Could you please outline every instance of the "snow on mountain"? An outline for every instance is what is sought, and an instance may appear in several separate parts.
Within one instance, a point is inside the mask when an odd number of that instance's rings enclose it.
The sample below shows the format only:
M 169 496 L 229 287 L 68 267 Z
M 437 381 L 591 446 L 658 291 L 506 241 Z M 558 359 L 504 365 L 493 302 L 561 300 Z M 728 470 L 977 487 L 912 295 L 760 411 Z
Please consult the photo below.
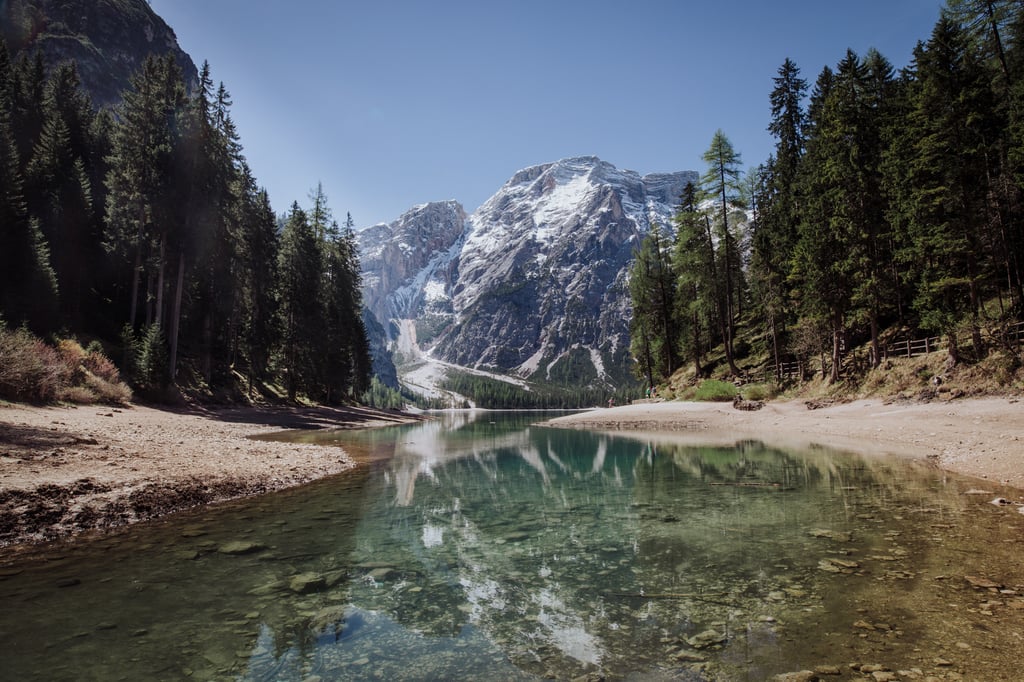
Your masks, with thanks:
M 446 201 L 419 205 L 411 209 L 390 225 L 380 224 L 357 233 L 363 270 L 363 292 L 365 305 L 386 325 L 390 320 L 411 319 L 415 317 L 427 291 L 431 292 L 431 301 L 436 303 L 450 287 L 450 266 L 458 257 L 466 227 L 466 213 L 458 201 Z
M 540 381 L 577 385 L 620 385 L 629 375 L 628 335 L 629 299 L 625 280 L 634 250 L 654 222 L 668 228 L 685 183 L 698 181 L 696 172 L 643 175 L 618 168 L 595 157 L 577 157 L 520 170 L 469 217 L 455 201 L 415 207 L 389 226 L 376 226 L 359 234 L 364 270 L 364 300 L 379 319 L 391 322 L 392 339 L 397 337 L 401 319 L 414 321 L 420 354 L 454 366 Z

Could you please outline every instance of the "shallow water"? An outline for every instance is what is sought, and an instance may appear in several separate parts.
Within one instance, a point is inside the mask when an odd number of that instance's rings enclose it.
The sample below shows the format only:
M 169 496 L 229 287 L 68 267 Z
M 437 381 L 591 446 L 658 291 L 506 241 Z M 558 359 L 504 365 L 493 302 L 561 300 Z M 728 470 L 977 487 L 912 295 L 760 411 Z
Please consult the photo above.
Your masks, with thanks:
M 899 459 L 864 458 L 823 449 L 789 453 L 749 441 L 727 448 L 536 427 L 537 413 L 453 413 L 424 424 L 373 431 L 290 433 L 288 438 L 343 446 L 368 463 L 353 472 L 281 493 L 181 514 L 165 521 L 7 561 L 0 569 L 0 680 L 357 680 L 503 680 L 555 678 L 762 680 L 782 672 L 834 665 L 840 672 L 828 679 L 871 679 L 872 670 L 892 670 L 903 679 L 1017 680 L 1024 620 L 1024 518 L 1015 507 L 988 504 L 1002 491 L 930 470 Z

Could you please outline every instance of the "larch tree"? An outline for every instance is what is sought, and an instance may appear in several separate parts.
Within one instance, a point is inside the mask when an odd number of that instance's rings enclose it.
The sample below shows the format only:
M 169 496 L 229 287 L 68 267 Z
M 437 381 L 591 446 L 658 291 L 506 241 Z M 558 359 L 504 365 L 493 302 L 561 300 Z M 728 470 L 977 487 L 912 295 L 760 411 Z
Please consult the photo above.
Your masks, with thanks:
M 716 285 L 722 338 L 726 359 L 730 372 L 734 375 L 741 374 L 735 362 L 734 343 L 742 281 L 742 260 L 734 223 L 730 221 L 735 208 L 744 206 L 740 154 L 734 150 L 731 143 L 722 131 L 718 130 L 714 135 L 710 146 L 702 157 L 708 168 L 701 177 L 701 188 L 700 199 L 714 202 L 713 222 L 717 245 Z

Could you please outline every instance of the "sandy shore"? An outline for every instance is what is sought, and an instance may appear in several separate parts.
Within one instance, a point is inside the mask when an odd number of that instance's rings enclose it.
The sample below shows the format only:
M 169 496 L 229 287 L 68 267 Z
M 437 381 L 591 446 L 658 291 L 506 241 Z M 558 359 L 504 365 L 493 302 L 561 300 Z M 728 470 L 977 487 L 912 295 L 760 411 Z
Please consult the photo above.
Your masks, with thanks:
M 772 402 L 757 411 L 739 411 L 729 403 L 703 403 L 669 402 L 631 405 L 560 417 L 550 423 L 559 426 L 602 430 L 673 431 L 680 437 L 703 442 L 731 442 L 752 437 L 770 444 L 798 446 L 821 444 L 871 454 L 889 454 L 925 458 L 944 469 L 1024 489 L 1024 403 L 1015 398 L 986 398 L 916 403 L 889 403 L 879 400 L 863 400 L 809 410 L 804 401 Z
M 341 448 L 252 440 L 249 436 L 291 428 L 365 428 L 412 420 L 410 416 L 357 408 L 235 408 L 216 410 L 171 411 L 138 406 L 122 409 L 99 406 L 53 407 L 0 406 L 0 546 L 57 539 L 88 530 L 114 527 L 167 514 L 188 507 L 286 488 L 346 470 L 355 464 Z
M 255 440 L 248 437 L 287 428 L 363 428 L 409 421 L 414 417 L 364 409 L 240 408 L 180 412 L 141 407 L 114 409 L 100 406 L 50 407 L 0 406 L 0 546 L 57 539 L 89 530 L 109 528 L 156 517 L 188 507 L 286 488 L 343 471 L 355 464 L 341 448 Z M 879 400 L 864 400 L 809 410 L 803 401 L 768 403 L 759 411 L 739 411 L 730 404 L 669 402 L 633 405 L 564 416 L 550 422 L 558 426 L 604 430 L 673 431 L 676 438 L 727 443 L 752 437 L 775 445 L 803 446 L 821 444 L 873 454 L 892 454 L 926 459 L 943 468 L 1021 489 L 1024 498 L 1024 403 L 1010 397 L 923 403 L 889 403 Z

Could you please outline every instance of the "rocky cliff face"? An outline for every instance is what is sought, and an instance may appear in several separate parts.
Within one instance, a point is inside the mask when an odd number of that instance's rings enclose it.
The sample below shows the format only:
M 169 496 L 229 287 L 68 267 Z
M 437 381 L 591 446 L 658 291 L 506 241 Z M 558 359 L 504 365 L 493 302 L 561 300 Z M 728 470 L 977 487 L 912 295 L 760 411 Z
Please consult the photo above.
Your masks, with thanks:
M 145 0 L 0 0 L 0 29 L 11 53 L 41 51 L 48 68 L 68 59 L 76 61 L 83 85 L 97 107 L 111 106 L 120 102 L 122 91 L 129 87 L 129 77 L 140 68 L 148 54 L 172 54 L 180 67 L 190 88 L 198 83 L 197 69 L 190 57 L 179 47 L 173 30 L 156 14 Z
M 414 318 L 428 310 L 439 292 L 449 290 L 454 283 L 456 274 L 453 270 L 467 225 L 467 215 L 459 202 L 448 201 L 425 204 L 415 207 L 404 214 L 395 223 L 377 225 L 359 233 L 360 255 L 364 273 L 364 303 L 381 322 Z
M 529 168 L 514 175 L 498 192 L 468 218 L 455 202 L 418 207 L 391 226 L 378 226 L 360 234 L 365 275 L 365 301 L 381 320 L 414 320 L 417 345 L 431 357 L 446 363 L 544 382 L 616 386 L 626 381 L 630 370 L 628 324 L 630 304 L 625 280 L 634 249 L 653 222 L 668 226 L 686 181 L 697 182 L 697 173 L 689 172 L 641 176 L 592 157 L 580 157 Z M 393 337 L 410 325 L 392 324 Z

